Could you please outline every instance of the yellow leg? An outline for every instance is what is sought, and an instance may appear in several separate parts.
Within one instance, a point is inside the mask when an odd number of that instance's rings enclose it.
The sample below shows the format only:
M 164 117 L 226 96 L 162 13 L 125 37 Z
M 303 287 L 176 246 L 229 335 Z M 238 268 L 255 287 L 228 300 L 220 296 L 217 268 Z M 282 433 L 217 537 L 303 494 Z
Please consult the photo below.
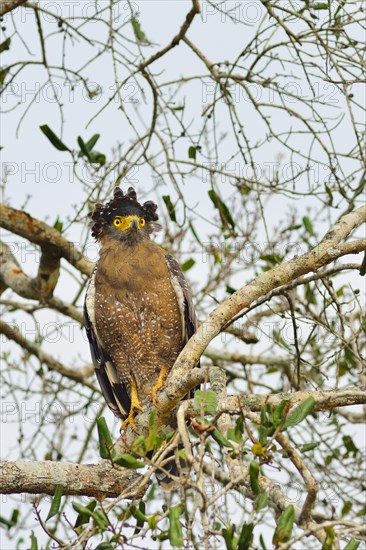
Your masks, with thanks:
M 135 415 L 142 410 L 142 408 L 139 402 L 137 390 L 137 386 L 135 380 L 131 379 L 131 402 L 130 411 L 128 417 L 124 421 L 121 426 L 121 430 L 125 430 L 128 425 L 130 425 L 132 429 L 136 429 L 136 425 L 134 419 Z
M 168 366 L 164 366 L 161 370 L 157 381 L 151 392 L 150 396 L 151 400 L 155 405 L 157 401 L 157 394 L 164 384 L 168 374 L 169 370 L 170 370 Z

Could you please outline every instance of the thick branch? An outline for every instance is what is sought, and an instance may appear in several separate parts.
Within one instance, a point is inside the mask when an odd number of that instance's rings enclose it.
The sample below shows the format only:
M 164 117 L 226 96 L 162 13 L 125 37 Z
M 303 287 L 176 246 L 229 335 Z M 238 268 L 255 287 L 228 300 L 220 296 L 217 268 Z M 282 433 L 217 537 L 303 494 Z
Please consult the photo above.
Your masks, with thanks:
M 29 462 L 20 461 L 14 462 L 0 462 L 0 485 L 2 494 L 11 494 L 22 493 L 54 495 L 56 487 L 60 483 L 63 487 L 63 495 L 81 495 L 98 498 L 107 497 L 116 497 L 123 492 L 139 477 L 137 473 L 119 467 L 114 469 L 107 460 L 97 464 L 82 465 L 49 461 Z M 131 494 L 131 498 L 142 496 Z
M 13 10 L 27 1 L 25 0 L 2 0 L 0 6 L 0 17 Z
M 88 260 L 73 244 L 65 239 L 56 229 L 52 228 L 43 222 L 32 217 L 26 212 L 14 209 L 8 205 L 0 204 L 0 226 L 40 246 L 42 250 L 48 251 L 52 248 L 62 257 L 82 273 L 89 276 L 93 268 L 93 263 Z
M 357 253 L 366 249 L 366 240 L 359 240 L 340 245 L 339 243 L 349 236 L 352 231 L 366 221 L 366 205 L 344 216 L 329 230 L 320 243 L 314 249 L 303 255 L 295 258 L 259 275 L 256 279 L 233 294 L 218 306 L 200 326 L 197 331 L 189 341 L 179 356 L 171 372 L 167 386 L 171 385 L 176 378 L 180 379 L 184 373 L 198 363 L 200 357 L 212 339 L 219 334 L 223 327 L 239 312 L 274 289 L 286 284 L 305 274 L 316 271 L 320 268 L 336 260 L 346 254 Z M 176 400 L 170 403 L 167 391 L 160 393 L 159 401 L 164 403 L 161 409 L 162 414 L 174 406 L 185 396 L 186 388 L 182 388 L 182 391 L 176 394 Z

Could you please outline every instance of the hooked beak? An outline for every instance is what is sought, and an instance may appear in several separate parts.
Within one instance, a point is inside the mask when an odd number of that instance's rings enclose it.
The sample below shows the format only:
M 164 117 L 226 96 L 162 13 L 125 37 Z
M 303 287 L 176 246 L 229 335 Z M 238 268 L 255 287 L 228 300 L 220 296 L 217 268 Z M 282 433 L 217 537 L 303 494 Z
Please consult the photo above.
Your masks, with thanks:
M 136 218 L 133 218 L 130 223 L 130 229 L 131 231 L 136 232 L 138 231 L 138 223 Z

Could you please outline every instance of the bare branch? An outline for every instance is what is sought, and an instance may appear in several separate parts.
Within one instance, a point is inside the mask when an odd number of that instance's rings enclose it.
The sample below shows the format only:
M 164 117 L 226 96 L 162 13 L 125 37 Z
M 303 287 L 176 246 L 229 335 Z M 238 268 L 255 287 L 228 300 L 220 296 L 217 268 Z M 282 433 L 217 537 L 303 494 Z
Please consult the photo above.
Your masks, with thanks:
M 2 494 L 11 494 L 22 493 L 54 495 L 57 485 L 63 485 L 63 495 L 81 495 L 98 498 L 109 497 L 116 497 L 126 490 L 132 483 L 138 479 L 139 475 L 130 470 L 119 467 L 112 467 L 108 461 L 103 461 L 98 464 L 89 464 L 85 465 L 50 461 L 28 462 L 18 461 L 14 462 L 2 461 L 0 465 L 0 482 Z M 137 498 L 142 495 L 131 493 L 127 498 Z

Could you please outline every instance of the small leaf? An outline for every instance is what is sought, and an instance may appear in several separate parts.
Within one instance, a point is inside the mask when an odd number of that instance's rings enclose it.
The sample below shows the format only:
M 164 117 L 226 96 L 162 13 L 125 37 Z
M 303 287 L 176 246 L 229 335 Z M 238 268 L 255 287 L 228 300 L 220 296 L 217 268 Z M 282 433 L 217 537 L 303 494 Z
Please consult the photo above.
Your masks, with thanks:
M 290 413 L 286 419 L 283 428 L 284 429 L 295 426 L 298 424 L 308 416 L 314 408 L 315 402 L 314 398 L 311 396 L 309 396 Z
M 6 77 L 10 70 L 9 68 L 5 68 L 1 70 L 0 71 L 0 84 L 1 86 L 4 82 Z
M 136 519 L 136 525 L 134 533 L 134 535 L 138 534 L 142 529 L 144 525 L 144 524 L 147 520 L 145 513 L 145 504 L 143 500 L 141 500 L 137 509 L 134 505 L 133 509 L 132 514 Z
M 295 514 L 295 510 L 293 505 L 289 505 L 282 513 L 278 521 L 276 529 L 273 538 L 273 543 L 276 547 L 276 545 L 281 542 L 286 542 L 290 540 L 294 522 Z
M 78 136 L 77 139 L 78 144 L 80 148 L 80 152 L 79 155 L 87 157 L 87 158 L 91 163 L 91 157 L 89 151 L 89 150 L 84 142 L 80 136 Z
M 254 524 L 252 523 L 246 524 L 244 523 L 239 537 L 238 546 L 237 545 L 238 550 L 249 550 L 251 547 L 253 540 L 253 534 Z
M 182 271 L 185 272 L 192 268 L 195 264 L 196 263 L 194 259 L 191 258 L 189 259 L 181 265 Z
M 251 461 L 249 468 L 249 474 L 251 487 L 254 494 L 257 495 L 260 493 L 260 488 L 258 480 L 259 475 L 260 471 L 260 467 L 258 463 L 255 461 Z
M 57 218 L 53 226 L 53 228 L 54 228 L 60 233 L 62 233 L 63 226 L 63 222 L 60 221 L 58 217 Z
M 137 42 L 142 43 L 148 43 L 148 40 L 144 32 L 142 31 L 140 22 L 139 21 L 136 17 L 131 17 L 131 22 L 133 29 L 134 34 L 137 41 Z
M 35 536 L 33 531 L 31 531 L 30 540 L 31 538 L 31 543 L 30 550 L 38 550 L 38 544 L 36 536 Z
M 48 125 L 42 125 L 41 124 L 40 129 L 48 139 L 55 148 L 60 151 L 70 151 L 70 150 L 56 135 L 49 127 Z
M 105 531 L 109 525 L 109 521 L 108 518 L 103 510 L 99 509 L 92 514 L 95 524 L 102 530 L 100 531 Z
M 196 147 L 192 146 L 190 146 L 188 150 L 188 157 L 192 159 L 196 160 Z
M 275 427 L 279 426 L 280 425 L 284 422 L 285 418 L 284 410 L 287 408 L 289 404 L 289 400 L 282 400 L 279 405 L 275 407 L 272 417 L 273 423 Z
M 172 546 L 181 547 L 183 546 L 183 537 L 182 526 L 180 522 L 179 518 L 183 510 L 182 506 L 175 506 L 169 509 L 169 531 L 168 529 L 169 536 L 169 540 Z
M 215 429 L 214 431 L 209 432 L 213 439 L 218 443 L 220 447 L 227 447 L 233 449 L 235 448 L 233 444 L 229 441 L 223 435 L 219 430 Z
M 163 195 L 162 198 L 166 206 L 168 213 L 169 216 L 172 221 L 176 223 L 176 217 L 175 208 L 173 204 L 169 195 Z
M 88 149 L 89 153 L 93 148 L 99 139 L 100 138 L 100 134 L 95 134 L 85 143 L 86 147 Z
M 74 527 L 76 528 L 80 526 L 88 523 L 97 504 L 97 501 L 93 500 L 85 507 L 77 503 L 73 503 L 73 508 L 78 512 L 78 516 L 75 523 Z
M 0 44 L 0 53 L 4 52 L 5 51 L 10 49 L 11 39 L 9 36 L 7 39 Z
M 224 538 L 227 550 L 234 550 L 234 542 L 233 538 L 235 530 L 235 525 L 231 525 L 230 529 L 224 528 L 223 528 L 221 532 L 223 537 Z
M 255 509 L 257 512 L 266 507 L 267 506 L 269 497 L 267 492 L 263 492 L 261 493 L 260 493 L 255 502 Z
M 309 218 L 310 217 L 304 216 L 302 220 L 305 228 L 308 233 L 313 236 L 315 235 L 314 232 L 312 224 Z
M 197 412 L 203 410 L 204 413 L 209 414 L 215 414 L 217 407 L 217 398 L 215 393 L 211 390 L 196 390 L 194 397 L 194 408 Z
M 190 221 L 189 223 L 189 227 L 195 239 L 200 246 L 202 246 L 202 243 L 192 223 Z
M 227 206 L 226 205 L 213 189 L 212 189 L 207 192 L 214 206 L 219 210 L 220 217 L 223 225 L 229 224 L 233 230 L 235 227 L 235 223 L 233 219 Z
M 332 206 L 333 202 L 333 194 L 330 188 L 326 183 L 325 185 L 325 189 L 327 194 L 329 198 L 329 205 Z
M 100 152 L 96 151 L 89 153 L 90 159 L 91 159 L 90 162 L 94 164 L 99 164 L 100 166 L 104 166 L 106 162 L 106 155 Z
M 56 487 L 54 496 L 52 500 L 51 506 L 48 514 L 46 520 L 47 521 L 53 517 L 58 514 L 60 507 L 62 494 L 63 486 L 62 484 L 58 484 Z
M 133 456 L 128 454 L 122 454 L 117 457 L 118 458 L 113 459 L 113 462 L 118 465 L 128 469 L 136 469 L 144 467 L 146 465 L 145 462 L 139 460 Z
M 319 446 L 319 443 L 314 442 L 312 443 L 305 444 L 300 446 L 300 452 L 304 453 L 314 449 L 315 448 Z
M 267 451 L 265 447 L 258 441 L 252 445 L 252 451 L 254 455 L 263 458 L 267 458 Z
M 105 541 L 99 544 L 95 548 L 95 550 L 114 550 L 115 546 L 112 546 L 110 543 L 110 542 Z
M 97 423 L 99 443 L 99 451 L 101 458 L 107 459 L 115 456 L 115 451 L 113 447 L 113 441 L 104 417 L 97 418 Z
M 352 508 L 352 502 L 348 500 L 348 501 L 345 502 L 343 507 L 342 508 L 341 513 L 342 517 L 343 517 L 348 514 L 348 513 Z
M 357 550 L 360 544 L 360 541 L 356 541 L 355 539 L 351 539 L 344 548 L 344 550 Z
M 320 2 L 316 4 L 315 4 L 312 6 L 314 10 L 329 10 L 330 7 L 329 4 L 330 3 Z

